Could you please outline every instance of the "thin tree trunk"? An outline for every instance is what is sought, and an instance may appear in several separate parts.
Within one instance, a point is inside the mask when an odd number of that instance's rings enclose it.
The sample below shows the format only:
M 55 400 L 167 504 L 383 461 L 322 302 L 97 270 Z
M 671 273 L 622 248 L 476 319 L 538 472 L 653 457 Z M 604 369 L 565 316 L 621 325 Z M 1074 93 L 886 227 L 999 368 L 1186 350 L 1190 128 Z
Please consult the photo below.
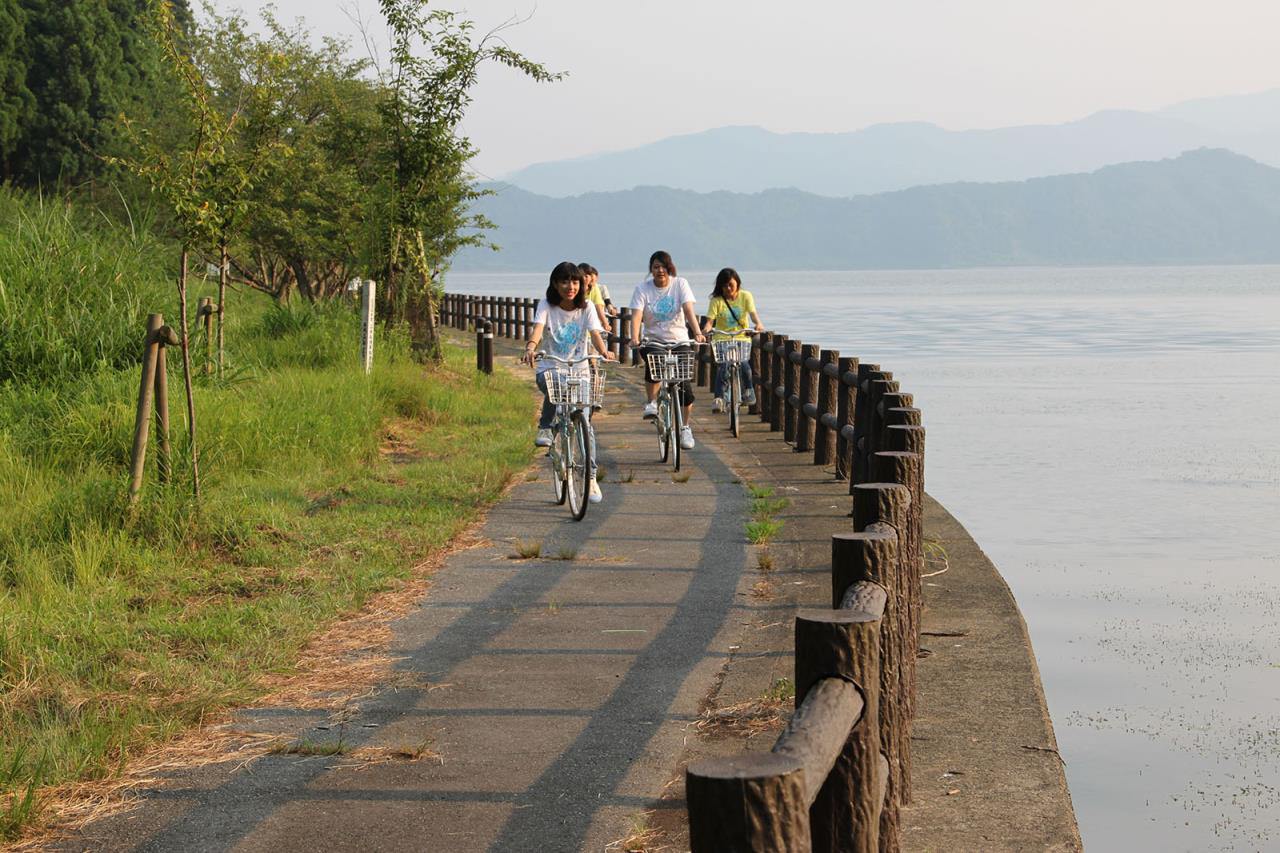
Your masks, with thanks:
M 226 293 L 229 276 L 229 256 L 227 244 L 224 239 L 220 247 L 220 271 L 216 317 L 217 325 L 217 376 L 222 377 L 224 366 L 224 322 Z
M 200 485 L 196 433 L 196 421 L 194 404 L 188 330 L 187 293 L 188 262 L 189 254 L 188 248 L 184 245 L 181 250 L 180 273 L 178 280 L 180 319 L 180 337 L 183 360 L 183 374 L 186 397 L 189 441 L 193 478 L 193 495 L 198 500 L 200 496 Z

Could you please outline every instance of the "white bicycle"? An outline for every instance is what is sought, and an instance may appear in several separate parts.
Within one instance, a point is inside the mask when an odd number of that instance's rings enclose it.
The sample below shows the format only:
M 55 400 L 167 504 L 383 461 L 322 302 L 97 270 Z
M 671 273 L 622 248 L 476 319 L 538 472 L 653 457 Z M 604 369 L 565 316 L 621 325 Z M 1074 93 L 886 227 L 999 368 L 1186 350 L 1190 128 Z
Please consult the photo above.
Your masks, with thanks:
M 555 406 L 556 413 L 551 427 L 553 436 L 548 455 L 557 505 L 567 501 L 572 517 L 580 521 L 585 515 L 589 500 L 588 490 L 593 467 L 590 416 L 590 407 L 603 405 L 604 371 L 596 362 L 603 360 L 597 354 L 574 360 L 564 359 L 539 351 L 532 356 L 536 360 L 545 360 L 558 364 L 544 372 L 549 402 Z
M 741 363 L 749 362 L 752 344 L 751 340 L 742 340 L 737 338 L 741 331 L 727 332 L 711 328 L 712 345 L 718 370 L 722 379 L 721 386 L 730 420 L 730 430 L 735 438 L 739 437 L 739 408 L 744 398 L 741 377 Z

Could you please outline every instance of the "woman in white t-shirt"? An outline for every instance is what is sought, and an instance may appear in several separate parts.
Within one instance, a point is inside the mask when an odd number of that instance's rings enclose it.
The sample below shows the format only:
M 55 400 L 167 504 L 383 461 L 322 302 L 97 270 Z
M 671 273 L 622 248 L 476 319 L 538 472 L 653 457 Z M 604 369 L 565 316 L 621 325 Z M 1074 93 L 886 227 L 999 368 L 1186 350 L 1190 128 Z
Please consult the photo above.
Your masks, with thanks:
M 535 445 L 541 447 L 550 446 L 552 439 L 551 428 L 555 415 L 555 406 L 549 402 L 545 373 L 552 368 L 564 369 L 564 365 L 549 361 L 535 362 L 533 357 L 546 337 L 545 352 L 558 358 L 573 360 L 585 358 L 591 346 L 606 360 L 613 359 L 602 337 L 603 328 L 594 305 L 588 302 L 581 272 L 573 262 L 563 261 L 553 269 L 545 296 L 537 305 L 523 361 L 536 366 L 538 386 L 544 396 Z M 602 498 L 596 479 L 596 447 L 588 409 L 587 418 L 592 465 L 589 487 L 589 500 L 597 504 Z M 576 368 L 586 373 L 587 365 Z
M 690 350 L 694 349 L 693 342 L 702 343 L 705 339 L 700 329 L 694 307 L 696 301 L 688 281 L 676 275 L 676 267 L 669 253 L 658 250 L 651 255 L 649 266 L 650 275 L 633 292 L 630 307 L 634 313 L 631 332 L 631 346 L 638 347 L 642 335 L 652 341 L 687 344 Z M 685 403 L 680 440 L 682 449 L 692 449 L 695 443 L 689 423 L 694 397 L 692 382 L 684 382 L 682 388 Z M 659 384 L 648 371 L 645 347 L 641 349 L 641 358 L 645 365 L 647 402 L 643 412 L 645 420 L 657 417 L 656 400 Z

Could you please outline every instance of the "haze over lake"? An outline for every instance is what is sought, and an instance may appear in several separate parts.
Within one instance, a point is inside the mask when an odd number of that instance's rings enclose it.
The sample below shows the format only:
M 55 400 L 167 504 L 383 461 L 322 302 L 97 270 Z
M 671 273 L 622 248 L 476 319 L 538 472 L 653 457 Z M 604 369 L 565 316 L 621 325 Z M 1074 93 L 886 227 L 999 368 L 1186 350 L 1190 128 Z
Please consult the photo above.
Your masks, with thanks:
M 914 393 L 928 429 L 927 489 L 965 524 L 1011 585 L 1030 628 L 1084 840 L 1090 851 L 1268 849 L 1280 844 L 1280 446 L 1280 266 L 1004 269 L 892 272 L 741 272 L 767 327 L 880 364 Z M 462 292 L 539 296 L 546 288 L 546 272 L 523 274 L 454 274 L 447 287 Z M 602 275 L 616 302 L 626 304 L 638 271 Z M 705 308 L 714 273 L 683 271 Z M 723 425 L 699 404 L 694 427 L 706 430 Z

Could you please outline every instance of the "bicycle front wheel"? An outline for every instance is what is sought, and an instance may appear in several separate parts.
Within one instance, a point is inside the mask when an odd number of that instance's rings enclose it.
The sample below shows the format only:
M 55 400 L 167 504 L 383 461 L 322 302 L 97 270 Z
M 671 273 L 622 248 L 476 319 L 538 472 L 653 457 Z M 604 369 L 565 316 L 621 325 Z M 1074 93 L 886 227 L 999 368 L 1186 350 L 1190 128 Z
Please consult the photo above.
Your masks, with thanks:
M 674 469 L 677 473 L 680 469 L 682 450 L 680 443 L 682 431 L 682 394 L 679 384 L 671 387 L 671 409 L 672 415 L 671 420 L 670 439 L 669 443 L 671 447 L 674 460 Z
M 572 415 L 568 431 L 569 441 L 569 454 L 567 468 L 567 481 L 568 503 L 571 514 L 575 520 L 581 520 L 585 515 L 588 502 L 588 485 L 591 464 L 590 447 L 587 437 L 587 426 L 583 412 L 575 411 Z
M 558 421 L 554 428 L 552 444 L 548 456 L 551 468 L 551 476 L 557 505 L 562 505 L 566 502 L 567 492 L 566 461 L 568 457 L 563 424 Z
M 740 372 L 737 365 L 730 365 L 733 372 L 730 378 L 729 404 L 730 424 L 731 433 L 735 438 L 739 438 L 739 407 L 741 396 L 740 385 L 741 381 Z
M 666 386 L 660 388 L 657 400 L 658 408 L 658 413 L 655 421 L 657 428 L 660 462 L 667 463 L 673 443 L 672 416 L 672 409 L 670 391 Z

